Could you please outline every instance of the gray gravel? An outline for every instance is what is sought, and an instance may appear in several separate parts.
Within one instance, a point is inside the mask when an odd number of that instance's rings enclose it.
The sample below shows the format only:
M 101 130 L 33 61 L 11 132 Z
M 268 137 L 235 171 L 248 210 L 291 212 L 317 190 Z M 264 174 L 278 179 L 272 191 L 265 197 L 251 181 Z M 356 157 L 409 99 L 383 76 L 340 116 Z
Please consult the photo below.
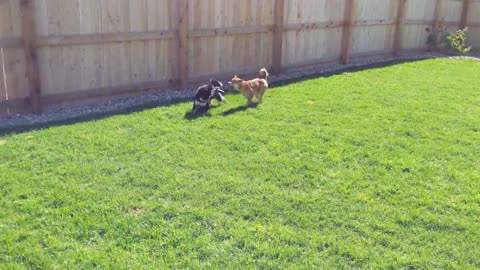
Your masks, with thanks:
M 178 91 L 171 89 L 134 96 L 114 98 L 107 101 L 94 101 L 47 107 L 42 114 L 33 114 L 29 113 L 6 117 L 0 117 L 0 134 L 37 128 L 46 127 L 50 125 L 68 123 L 84 120 L 94 119 L 120 113 L 126 113 L 139 110 L 177 102 L 190 100 L 194 92 L 194 88 L 183 91 Z M 385 57 L 379 56 L 359 58 L 352 60 L 350 64 L 346 65 L 334 64 L 313 66 L 304 68 L 294 68 L 286 70 L 283 74 L 270 76 L 269 81 L 272 86 L 276 86 L 308 78 L 340 73 L 344 71 L 354 70 L 386 65 L 398 62 L 424 59 L 431 58 L 443 58 L 448 57 L 458 59 L 464 59 L 466 58 L 480 60 L 480 53 L 472 54 L 468 56 L 450 56 L 438 53 L 424 53 L 420 54 L 407 54 L 397 57 Z

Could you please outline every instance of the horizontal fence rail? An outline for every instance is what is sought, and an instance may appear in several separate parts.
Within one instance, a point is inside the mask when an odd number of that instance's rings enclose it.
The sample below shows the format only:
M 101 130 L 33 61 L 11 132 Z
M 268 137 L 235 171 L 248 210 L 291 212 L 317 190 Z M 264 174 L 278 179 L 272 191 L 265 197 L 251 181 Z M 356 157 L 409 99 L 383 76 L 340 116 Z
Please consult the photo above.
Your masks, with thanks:
M 480 0 L 217 0 L 0 0 L 0 115 L 26 111 L 41 112 L 42 106 L 87 99 L 138 93 L 165 88 L 185 89 L 192 84 L 212 78 L 226 79 L 233 74 L 254 74 L 263 66 L 278 74 L 285 69 L 327 63 L 348 63 L 351 58 L 378 55 L 398 55 L 405 52 L 426 50 L 427 28 L 433 29 L 440 23 L 450 31 L 469 26 L 469 42 L 476 49 L 480 49 Z

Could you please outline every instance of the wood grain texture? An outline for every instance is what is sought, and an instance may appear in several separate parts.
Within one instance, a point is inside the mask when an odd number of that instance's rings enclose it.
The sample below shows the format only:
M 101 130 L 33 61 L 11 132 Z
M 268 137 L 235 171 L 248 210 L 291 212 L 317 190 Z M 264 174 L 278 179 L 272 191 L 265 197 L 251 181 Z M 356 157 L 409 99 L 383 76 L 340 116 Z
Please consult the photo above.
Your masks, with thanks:
M 480 1 L 474 1 L 472 0 L 469 6 L 469 11 L 467 15 L 467 22 L 468 22 L 467 26 L 469 30 L 467 34 L 467 39 L 469 43 L 473 48 L 475 50 L 480 51 Z
M 282 56 L 283 46 L 284 24 L 285 0 L 276 0 L 274 8 L 274 35 L 273 40 L 272 61 L 273 73 L 282 73 Z
M 341 50 L 342 29 L 344 22 L 344 10 L 346 1 L 342 0 L 338 1 L 323 0 L 315 1 L 304 1 L 286 0 L 285 5 L 284 45 L 283 58 L 284 65 L 289 67 L 306 62 L 316 62 L 333 57 L 340 58 Z
M 178 45 L 179 49 L 178 56 L 179 62 L 178 66 L 178 70 L 180 81 L 180 86 L 183 90 L 187 87 L 188 83 L 189 70 L 188 57 L 189 59 L 188 52 L 188 28 L 189 24 L 188 20 L 189 16 L 189 5 L 188 0 L 178 0 Z
M 407 0 L 405 10 L 405 22 L 403 26 L 403 49 L 427 49 L 426 43 L 428 34 L 425 30 L 427 28 L 431 28 L 433 23 L 434 19 L 436 0 Z
M 2 48 L 2 55 L 0 71 L 0 75 L 2 78 L 2 90 L 3 96 L 0 100 L 7 100 L 22 99 L 30 95 L 29 81 L 27 75 L 25 60 L 26 55 L 23 49 L 22 19 L 20 1 L 16 0 L 9 0 L 1 3 L 0 6 L 0 40 L 4 41 Z
M 392 50 L 393 47 L 395 14 L 395 5 L 397 1 L 391 0 L 354 0 L 354 8 L 351 43 L 351 54 L 364 53 L 368 53 L 374 51 Z
M 403 25 L 404 27 L 405 16 L 406 0 L 398 0 L 397 8 L 396 13 L 396 20 L 394 37 L 393 46 L 393 51 L 394 55 L 399 55 L 401 52 L 403 44 L 404 30 Z
M 4 56 L 4 48 L 0 47 L 0 104 L 5 101 L 8 100 L 8 95 L 5 77 L 5 73 Z
M 459 29 L 463 29 L 467 26 L 468 18 L 469 7 L 471 2 L 471 0 L 463 0 L 462 3 L 462 9 L 461 16 L 460 20 Z
M 37 52 L 35 45 L 35 25 L 34 18 L 35 14 L 34 9 L 34 0 L 20 0 L 20 7 L 22 22 L 23 46 L 25 57 L 25 61 L 28 81 L 29 83 L 29 97 L 33 112 L 40 113 L 42 108 L 41 107 L 40 99 L 41 95 L 41 90 L 39 69 Z
M 354 0 L 346 0 L 345 13 L 344 18 L 344 22 L 342 38 L 342 44 L 341 63 L 345 65 L 349 63 L 349 59 L 351 50 L 352 38 L 352 27 L 354 12 L 355 3 Z

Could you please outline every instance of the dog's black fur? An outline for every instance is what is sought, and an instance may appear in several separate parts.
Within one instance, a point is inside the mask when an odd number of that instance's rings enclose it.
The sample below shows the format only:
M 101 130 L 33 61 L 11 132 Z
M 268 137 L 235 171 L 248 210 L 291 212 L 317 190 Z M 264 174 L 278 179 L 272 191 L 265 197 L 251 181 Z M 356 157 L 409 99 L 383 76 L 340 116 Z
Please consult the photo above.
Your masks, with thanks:
M 206 85 L 200 86 L 194 94 L 193 103 L 192 113 L 195 113 L 198 109 L 202 108 L 205 112 L 209 110 L 211 101 L 212 99 L 216 99 L 217 101 L 222 102 L 226 100 L 224 96 L 224 90 L 220 89 L 224 86 L 221 82 L 214 80 L 210 80 L 210 83 Z

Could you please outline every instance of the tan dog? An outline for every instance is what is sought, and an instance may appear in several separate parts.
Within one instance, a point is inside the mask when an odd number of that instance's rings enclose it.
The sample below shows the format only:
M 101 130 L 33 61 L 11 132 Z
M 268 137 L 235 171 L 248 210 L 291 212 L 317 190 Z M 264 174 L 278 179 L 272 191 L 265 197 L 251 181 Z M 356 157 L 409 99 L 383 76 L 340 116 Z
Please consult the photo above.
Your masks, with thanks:
M 262 103 L 264 94 L 267 90 L 268 86 L 267 78 L 269 74 L 265 68 L 262 68 L 259 73 L 259 78 L 247 81 L 239 78 L 235 75 L 233 79 L 229 83 L 236 91 L 240 91 L 248 100 L 248 106 L 254 105 L 252 100 L 255 95 L 259 103 Z

